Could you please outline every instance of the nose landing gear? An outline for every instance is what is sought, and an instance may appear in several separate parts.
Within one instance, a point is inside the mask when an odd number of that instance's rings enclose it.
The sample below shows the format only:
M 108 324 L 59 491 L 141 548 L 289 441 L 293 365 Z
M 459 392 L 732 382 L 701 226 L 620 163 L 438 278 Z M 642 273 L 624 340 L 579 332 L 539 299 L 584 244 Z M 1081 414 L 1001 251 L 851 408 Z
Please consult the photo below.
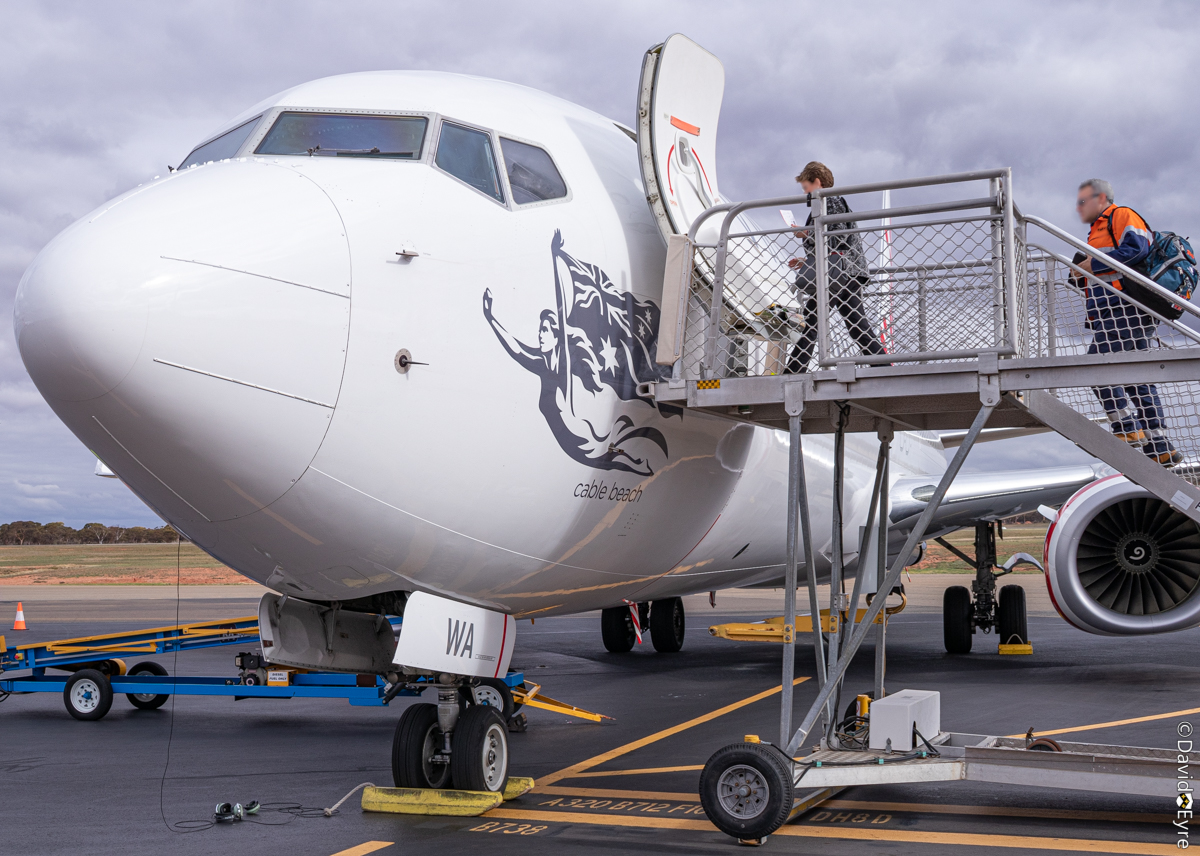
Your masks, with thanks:
M 412 704 L 402 715 L 394 733 L 392 753 L 392 769 L 395 786 L 404 788 L 443 789 L 454 788 L 473 791 L 503 792 L 508 780 L 508 750 L 504 698 L 490 681 L 485 688 L 468 686 L 466 680 L 457 676 L 442 675 L 438 687 L 439 704 L 422 703 Z M 507 705 L 512 709 L 511 691 L 507 696 Z

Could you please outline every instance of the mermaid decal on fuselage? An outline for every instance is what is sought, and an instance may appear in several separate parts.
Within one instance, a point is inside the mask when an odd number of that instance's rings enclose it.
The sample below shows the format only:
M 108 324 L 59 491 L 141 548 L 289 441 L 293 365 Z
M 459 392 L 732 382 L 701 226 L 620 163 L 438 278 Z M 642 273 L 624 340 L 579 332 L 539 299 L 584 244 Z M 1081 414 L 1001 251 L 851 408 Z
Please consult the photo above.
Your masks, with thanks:
M 557 307 L 541 312 L 537 346 L 522 344 L 493 317 L 491 290 L 483 294 L 483 314 L 512 359 L 541 379 L 539 407 L 560 447 L 573 459 L 595 468 L 651 475 L 651 454 L 668 455 L 667 439 L 657 428 L 639 424 L 619 406 L 621 401 L 637 401 L 654 410 L 654 401 L 637 395 L 638 383 L 666 379 L 670 372 L 653 361 L 660 311 L 654 303 L 636 299 L 631 293 L 619 291 L 599 266 L 581 263 L 563 251 L 562 235 L 556 231 L 551 246 Z

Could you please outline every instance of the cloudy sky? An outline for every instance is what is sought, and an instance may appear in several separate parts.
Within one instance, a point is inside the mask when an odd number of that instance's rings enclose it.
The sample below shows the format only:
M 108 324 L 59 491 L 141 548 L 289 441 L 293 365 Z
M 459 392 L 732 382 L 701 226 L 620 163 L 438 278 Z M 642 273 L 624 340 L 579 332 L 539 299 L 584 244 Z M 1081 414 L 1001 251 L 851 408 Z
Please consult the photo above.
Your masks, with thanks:
M 728 72 L 719 143 L 723 194 L 736 199 L 790 193 L 797 169 L 812 158 L 831 163 L 841 184 L 1012 165 L 1021 209 L 1071 227 L 1077 182 L 1092 175 L 1112 179 L 1120 202 L 1135 206 L 1154 226 L 1200 237 L 1200 208 L 1194 198 L 1200 166 L 1195 88 L 1200 14 L 1193 3 L 1108 3 L 889 3 L 651 2 L 555 3 L 261 2 L 39 2 L 0 0 L 0 316 L 10 318 L 14 291 L 27 264 L 53 235 L 101 202 L 177 164 L 194 144 L 249 105 L 289 86 L 321 76 L 373 69 L 434 69 L 496 77 L 540 88 L 631 125 L 641 54 L 673 32 L 684 32 L 721 57 Z M 117 482 L 93 477 L 94 458 L 55 418 L 27 378 L 7 322 L 0 337 L 0 518 L 149 524 L 157 519 Z M 972 455 L 972 467 L 1026 467 L 1082 458 L 1065 440 L 1043 439 L 989 444 Z

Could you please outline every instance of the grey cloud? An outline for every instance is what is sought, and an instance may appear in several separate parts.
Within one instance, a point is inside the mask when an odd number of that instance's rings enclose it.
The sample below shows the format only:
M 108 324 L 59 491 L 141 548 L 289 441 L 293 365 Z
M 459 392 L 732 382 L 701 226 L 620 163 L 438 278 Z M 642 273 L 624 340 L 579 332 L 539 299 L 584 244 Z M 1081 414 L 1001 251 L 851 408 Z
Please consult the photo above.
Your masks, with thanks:
M 1200 25 L 1191 3 L 878 3 L 522 3 L 518 4 L 361 2 L 219 2 L 25 2 L 0 5 L 0 313 L 7 317 L 20 275 L 41 246 L 62 228 L 100 203 L 179 162 L 195 144 L 251 104 L 297 83 L 331 74 L 383 68 L 439 69 L 502 78 L 547 91 L 631 123 L 643 50 L 675 31 L 685 32 L 722 58 L 728 73 L 719 147 L 724 195 L 741 199 L 792 192 L 797 168 L 811 158 L 829 161 L 841 184 L 1001 165 L 1014 166 L 1019 205 L 1071 229 L 1073 193 L 1079 180 L 1096 174 L 1113 180 L 1121 201 L 1137 208 L 1155 225 L 1200 237 L 1193 191 L 1199 164 L 1193 90 L 1200 62 L 1194 49 Z M 0 483 L 58 484 L 67 521 L 155 522 L 153 516 L 118 483 L 92 477 L 92 458 L 32 393 L 10 334 L 0 335 Z M 997 466 L 1036 466 L 1079 454 L 1067 443 L 1045 439 L 993 444 L 970 458 Z M 0 491 L 0 517 L 41 515 L 18 490 Z

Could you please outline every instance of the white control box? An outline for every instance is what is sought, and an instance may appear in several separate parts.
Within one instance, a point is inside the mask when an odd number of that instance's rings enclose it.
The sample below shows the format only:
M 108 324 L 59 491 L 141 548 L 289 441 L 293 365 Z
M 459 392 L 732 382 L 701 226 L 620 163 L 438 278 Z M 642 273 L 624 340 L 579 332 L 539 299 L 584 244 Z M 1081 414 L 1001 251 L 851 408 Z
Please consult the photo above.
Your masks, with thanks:
M 906 752 L 914 750 L 914 725 L 927 740 L 932 740 L 940 731 L 940 692 L 906 689 L 871 703 L 870 709 L 869 749 L 874 750 L 885 750 L 890 738 L 892 751 Z

